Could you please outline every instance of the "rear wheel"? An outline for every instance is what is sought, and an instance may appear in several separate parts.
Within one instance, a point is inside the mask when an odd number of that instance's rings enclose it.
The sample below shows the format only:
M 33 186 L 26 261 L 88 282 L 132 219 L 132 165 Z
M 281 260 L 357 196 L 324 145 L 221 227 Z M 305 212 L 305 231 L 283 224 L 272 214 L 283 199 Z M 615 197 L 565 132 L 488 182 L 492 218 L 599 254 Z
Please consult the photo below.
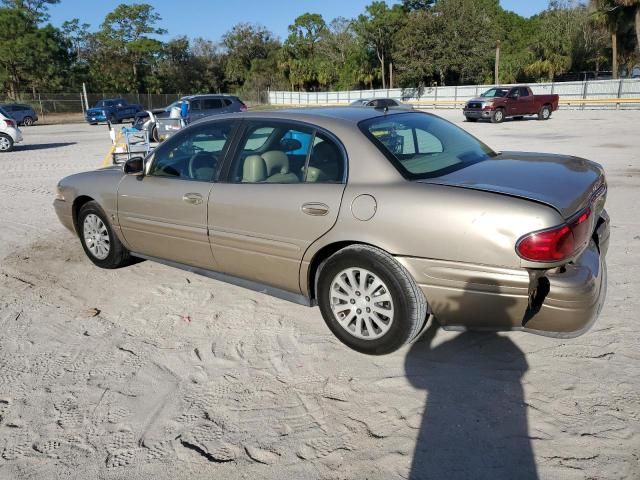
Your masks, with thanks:
M 504 121 L 505 117 L 504 110 L 501 108 L 497 108 L 499 109 L 494 110 L 491 115 L 491 122 L 494 123 L 501 123 Z
M 471 122 L 472 123 L 477 122 L 478 119 L 477 118 L 469 117 L 467 115 L 466 120 L 467 122 Z
M 317 294 L 319 306 L 326 324 L 339 340 L 351 348 L 362 353 L 376 355 L 391 353 L 416 337 L 421 331 L 426 321 L 427 313 L 427 301 L 408 271 L 389 254 L 377 248 L 365 245 L 357 245 L 338 251 L 324 263 L 318 275 Z
M 132 261 L 128 250 L 124 247 L 115 234 L 104 212 L 97 202 L 91 201 L 82 206 L 78 215 L 77 223 L 78 231 L 83 248 L 88 257 L 94 264 L 102 268 L 109 269 L 114 269 L 129 265 Z
M 34 121 L 32 117 L 28 116 L 25 116 L 22 122 L 25 127 L 28 127 L 33 125 L 34 123 Z
M 9 152 L 13 150 L 14 144 L 12 137 L 8 135 L 1 133 L 0 134 L 0 152 Z
M 538 114 L 538 119 L 541 120 L 548 120 L 551 116 L 552 113 L 551 108 L 549 105 L 544 105 L 540 110 Z

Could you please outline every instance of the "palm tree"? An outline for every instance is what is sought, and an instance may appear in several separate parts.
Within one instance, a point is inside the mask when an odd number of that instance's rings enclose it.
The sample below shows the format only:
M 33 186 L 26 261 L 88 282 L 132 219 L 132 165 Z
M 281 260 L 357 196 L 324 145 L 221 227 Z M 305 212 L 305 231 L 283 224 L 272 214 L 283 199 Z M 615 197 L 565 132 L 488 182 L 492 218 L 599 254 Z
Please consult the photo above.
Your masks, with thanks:
M 618 78 L 618 33 L 620 28 L 623 15 L 622 6 L 619 2 L 627 0 L 591 0 L 590 7 L 595 21 L 607 27 L 611 35 L 612 55 L 612 70 L 614 79 Z
M 628 10 L 633 13 L 635 26 L 636 42 L 636 53 L 639 58 L 635 59 L 640 61 L 640 0 L 616 0 L 615 3 Z

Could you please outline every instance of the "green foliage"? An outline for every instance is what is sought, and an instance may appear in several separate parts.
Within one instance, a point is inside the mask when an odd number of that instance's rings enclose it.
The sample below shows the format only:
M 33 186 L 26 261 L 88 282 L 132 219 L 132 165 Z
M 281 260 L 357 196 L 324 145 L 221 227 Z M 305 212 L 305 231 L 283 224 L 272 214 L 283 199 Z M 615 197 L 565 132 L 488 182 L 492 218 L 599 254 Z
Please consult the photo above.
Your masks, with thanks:
M 78 89 L 85 82 L 92 91 L 131 93 L 199 93 L 215 91 L 231 91 L 256 100 L 268 89 L 326 90 L 331 89 L 377 88 L 390 86 L 415 87 L 493 82 L 496 45 L 500 45 L 500 83 L 511 83 L 551 79 L 565 72 L 610 69 L 614 59 L 629 68 L 640 59 L 640 0 L 590 0 L 587 8 L 578 0 L 551 0 L 547 10 L 529 19 L 502 9 L 499 0 L 430 0 L 374 1 L 355 19 L 339 18 L 330 21 L 315 13 L 306 13 L 294 19 L 282 44 L 265 26 L 243 23 L 232 26 L 219 43 L 206 39 L 181 37 L 165 40 L 159 13 L 148 3 L 122 3 L 107 15 L 97 31 L 75 18 L 65 22 L 60 29 L 40 25 L 48 19 L 48 8 L 61 0 L 0 0 L 0 76 L 0 85 L 12 96 L 26 90 Z

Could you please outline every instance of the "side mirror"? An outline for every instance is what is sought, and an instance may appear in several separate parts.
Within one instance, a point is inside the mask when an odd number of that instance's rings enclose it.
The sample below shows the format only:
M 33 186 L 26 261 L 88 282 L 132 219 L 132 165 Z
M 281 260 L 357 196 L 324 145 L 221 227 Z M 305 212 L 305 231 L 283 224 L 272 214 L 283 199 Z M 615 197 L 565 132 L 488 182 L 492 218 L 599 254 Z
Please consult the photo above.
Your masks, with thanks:
M 127 175 L 139 175 L 143 174 L 144 170 L 144 157 L 133 157 L 125 162 L 123 166 L 123 172 Z

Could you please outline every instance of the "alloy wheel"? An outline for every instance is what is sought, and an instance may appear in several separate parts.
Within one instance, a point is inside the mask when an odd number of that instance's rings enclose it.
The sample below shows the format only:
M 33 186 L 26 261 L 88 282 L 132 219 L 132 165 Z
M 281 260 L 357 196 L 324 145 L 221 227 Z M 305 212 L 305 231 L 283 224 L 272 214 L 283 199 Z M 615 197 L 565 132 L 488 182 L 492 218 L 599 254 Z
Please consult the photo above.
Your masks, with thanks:
M 109 254 L 111 246 L 108 230 L 104 222 L 96 214 L 90 214 L 85 217 L 83 224 L 83 233 L 86 246 L 93 256 L 99 260 L 103 260 L 107 258 Z
M 392 297 L 386 284 L 375 274 L 363 268 L 348 268 L 337 274 L 331 283 L 330 294 L 330 305 L 335 318 L 342 328 L 355 337 L 364 340 L 374 340 L 383 336 L 389 331 L 394 319 L 394 306 Z
M 9 138 L 2 136 L 0 136 L 0 151 L 7 151 L 12 147 L 11 142 Z

